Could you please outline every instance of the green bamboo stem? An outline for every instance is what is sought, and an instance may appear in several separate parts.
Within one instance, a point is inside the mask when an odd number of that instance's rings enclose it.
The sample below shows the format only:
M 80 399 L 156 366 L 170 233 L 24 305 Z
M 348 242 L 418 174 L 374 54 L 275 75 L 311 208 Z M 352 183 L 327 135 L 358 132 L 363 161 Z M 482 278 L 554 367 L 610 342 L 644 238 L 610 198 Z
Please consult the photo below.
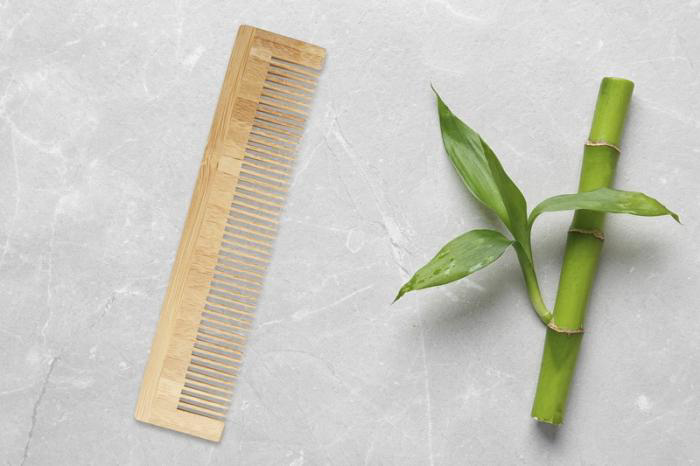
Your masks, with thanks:
M 584 316 L 590 290 L 593 283 L 602 246 L 603 213 L 581 210 L 576 210 L 568 236 L 552 320 L 547 330 L 538 384 L 531 415 L 539 421 L 560 424 L 563 420 L 566 402 L 582 338 Z M 601 83 L 588 142 L 585 147 L 579 185 L 579 193 L 605 187 L 611 187 L 619 154 L 619 145 L 634 84 L 626 79 L 605 77 Z

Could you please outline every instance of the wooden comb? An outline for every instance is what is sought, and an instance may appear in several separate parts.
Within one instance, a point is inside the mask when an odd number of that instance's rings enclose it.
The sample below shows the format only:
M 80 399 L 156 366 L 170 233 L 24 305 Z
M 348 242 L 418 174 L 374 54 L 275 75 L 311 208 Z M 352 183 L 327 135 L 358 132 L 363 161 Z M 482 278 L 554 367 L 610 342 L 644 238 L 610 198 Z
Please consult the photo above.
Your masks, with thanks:
M 277 222 L 290 180 L 294 149 L 299 140 L 325 54 L 323 48 L 248 26 L 240 26 L 232 51 L 176 257 L 140 391 L 135 414 L 137 420 L 213 441 L 219 441 L 240 367 L 246 336 L 250 328 L 276 231 Z

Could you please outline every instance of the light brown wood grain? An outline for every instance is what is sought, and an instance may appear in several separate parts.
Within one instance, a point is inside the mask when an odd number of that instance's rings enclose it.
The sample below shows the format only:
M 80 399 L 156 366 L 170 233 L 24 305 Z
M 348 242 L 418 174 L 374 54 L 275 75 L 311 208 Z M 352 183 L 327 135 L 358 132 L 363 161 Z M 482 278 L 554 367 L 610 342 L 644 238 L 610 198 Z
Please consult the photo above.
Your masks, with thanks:
M 238 376 L 237 371 L 246 337 L 238 334 L 248 330 L 269 258 L 268 253 L 277 225 L 277 216 L 287 188 L 293 151 L 308 111 L 303 110 L 308 104 L 326 53 L 319 47 L 248 26 L 240 26 L 229 62 L 183 230 L 138 398 L 135 415 L 138 420 L 213 441 L 220 441 L 224 426 L 223 417 Z M 239 200 L 236 206 L 231 205 L 235 196 Z M 199 415 L 182 409 L 194 409 Z

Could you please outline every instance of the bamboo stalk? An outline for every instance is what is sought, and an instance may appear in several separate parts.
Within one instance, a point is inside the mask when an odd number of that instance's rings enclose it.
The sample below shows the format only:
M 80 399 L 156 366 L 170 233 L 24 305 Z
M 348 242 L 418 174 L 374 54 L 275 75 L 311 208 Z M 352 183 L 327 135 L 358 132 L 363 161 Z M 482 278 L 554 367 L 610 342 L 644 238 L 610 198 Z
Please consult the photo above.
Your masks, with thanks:
M 585 210 L 576 210 L 568 236 L 552 321 L 547 331 L 538 384 L 531 415 L 539 421 L 560 424 L 563 420 L 567 397 L 581 343 L 584 316 L 590 290 L 593 283 L 602 246 L 604 214 Z M 579 193 L 605 187 L 611 187 L 619 154 L 619 145 L 634 84 L 626 79 L 605 77 L 601 82 L 589 139 L 585 147 L 579 185 Z

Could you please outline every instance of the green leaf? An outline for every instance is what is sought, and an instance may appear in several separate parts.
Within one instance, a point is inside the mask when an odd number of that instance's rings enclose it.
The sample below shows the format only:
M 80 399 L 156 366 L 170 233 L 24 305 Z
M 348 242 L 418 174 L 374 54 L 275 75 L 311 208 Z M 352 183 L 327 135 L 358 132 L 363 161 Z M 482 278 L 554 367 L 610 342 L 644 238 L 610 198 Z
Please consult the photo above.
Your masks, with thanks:
M 522 193 L 512 180 L 508 177 L 499 160 L 486 143 L 483 143 L 484 147 L 493 176 L 505 205 L 508 215 L 509 222 L 506 225 L 525 252 L 531 263 L 532 261 L 530 242 L 530 230 L 527 215 L 527 206 L 526 201 Z
M 444 147 L 455 169 L 472 195 L 478 200 L 495 212 L 504 223 L 508 225 L 508 214 L 496 182 L 492 174 L 484 148 L 485 144 L 479 135 L 454 115 L 436 92 L 438 111 Z
M 495 212 L 529 254 L 529 230 L 527 222 L 527 213 L 526 202 L 522 193 L 506 173 L 496 155 L 480 135 L 454 115 L 436 92 L 443 142 L 447 153 L 453 165 L 472 195 Z
M 445 245 L 432 260 L 416 272 L 410 280 L 402 286 L 394 301 L 399 300 L 406 292 L 445 284 L 462 278 L 490 264 L 500 257 L 508 246 L 514 243 L 495 230 L 473 230 L 454 239 Z
M 536 206 L 531 213 L 529 220 L 530 227 L 541 213 L 547 212 L 582 209 L 594 211 L 613 213 L 624 213 L 642 216 L 652 216 L 669 215 L 680 223 L 678 215 L 668 209 L 658 201 L 642 193 L 623 191 L 606 188 L 601 188 L 596 190 L 582 193 L 561 195 L 548 198 Z

